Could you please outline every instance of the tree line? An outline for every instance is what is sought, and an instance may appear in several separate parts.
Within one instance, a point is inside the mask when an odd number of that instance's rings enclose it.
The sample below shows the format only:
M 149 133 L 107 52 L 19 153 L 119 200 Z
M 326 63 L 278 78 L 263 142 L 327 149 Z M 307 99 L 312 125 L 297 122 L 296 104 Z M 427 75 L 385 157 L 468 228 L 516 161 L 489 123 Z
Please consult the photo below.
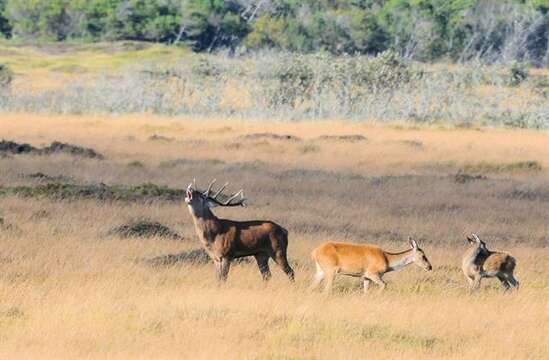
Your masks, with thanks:
M 406 57 L 424 61 L 443 59 L 463 61 L 479 58 L 490 61 L 529 61 L 538 65 L 549 65 L 549 0 L 227 0 L 0 0 L 0 33 L 3 37 L 39 41 L 98 41 L 137 40 L 190 45 L 196 51 L 213 51 L 219 49 L 242 51 L 270 48 L 303 53 L 325 51 L 335 54 L 373 54 L 390 49 Z

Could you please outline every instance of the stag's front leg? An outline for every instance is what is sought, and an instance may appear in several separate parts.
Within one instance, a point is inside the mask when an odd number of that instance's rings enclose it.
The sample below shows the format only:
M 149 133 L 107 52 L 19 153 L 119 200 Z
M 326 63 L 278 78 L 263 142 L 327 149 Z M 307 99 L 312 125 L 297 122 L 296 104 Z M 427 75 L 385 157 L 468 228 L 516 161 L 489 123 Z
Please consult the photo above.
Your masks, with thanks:
M 226 281 L 227 277 L 230 267 L 230 259 L 224 257 L 219 259 L 214 260 L 214 262 L 216 270 L 216 274 L 219 281 Z

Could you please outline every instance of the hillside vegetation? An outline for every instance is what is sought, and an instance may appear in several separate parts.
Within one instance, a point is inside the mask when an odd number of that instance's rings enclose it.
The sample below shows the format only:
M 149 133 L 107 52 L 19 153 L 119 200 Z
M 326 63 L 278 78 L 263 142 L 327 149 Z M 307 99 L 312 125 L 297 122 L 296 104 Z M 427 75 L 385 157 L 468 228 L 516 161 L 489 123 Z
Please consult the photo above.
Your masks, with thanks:
M 387 50 L 392 50 L 407 58 L 426 61 L 445 59 L 461 62 L 480 58 L 489 62 L 527 61 L 538 66 L 549 65 L 549 0 L 304 0 L 228 0 L 171 0 L 155 1 L 133 0 L 0 0 L 0 34 L 20 40 L 45 41 L 87 41 L 139 40 L 169 43 L 185 43 L 197 51 L 211 51 L 222 48 L 241 51 L 271 48 L 304 53 L 326 51 L 335 54 L 375 54 Z
M 546 69 L 536 69 L 517 63 L 506 65 L 487 65 L 477 62 L 464 65 L 437 64 L 433 65 L 408 60 L 390 50 L 376 55 L 338 56 L 327 54 L 298 54 L 267 52 L 238 56 L 196 54 L 184 49 L 165 45 L 134 42 L 83 44 L 16 45 L 11 42 L 0 42 L 0 63 L 4 63 L 6 81 L 0 88 L 0 112 L 20 111 L 48 113 L 94 114 L 152 113 L 162 115 L 225 116 L 260 119 L 302 120 L 324 118 L 376 122 L 407 122 L 419 124 L 439 124 L 454 126 L 506 126 L 526 128 L 547 128 L 549 124 L 549 74 Z

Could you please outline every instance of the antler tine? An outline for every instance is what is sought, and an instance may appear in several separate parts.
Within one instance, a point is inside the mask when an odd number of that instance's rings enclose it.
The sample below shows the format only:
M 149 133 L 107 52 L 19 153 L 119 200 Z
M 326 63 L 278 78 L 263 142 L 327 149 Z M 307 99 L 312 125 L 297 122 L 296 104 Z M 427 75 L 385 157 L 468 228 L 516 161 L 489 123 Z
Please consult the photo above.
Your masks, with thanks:
M 476 241 L 480 242 L 480 238 L 474 233 L 472 233 L 472 235 Z
M 214 180 L 209 184 L 208 189 L 202 194 L 207 197 L 208 197 L 212 188 L 213 185 L 216 181 L 216 179 L 212 179 Z
M 243 196 L 243 189 L 242 189 L 238 191 L 238 192 L 233 195 L 222 204 L 226 206 L 230 204 L 230 202 L 239 196 L 241 196 L 242 199 L 240 203 L 236 203 L 235 205 L 241 205 L 243 202 L 244 201 Z
M 226 182 L 215 194 L 213 197 L 213 199 L 216 199 L 228 185 L 230 183 Z

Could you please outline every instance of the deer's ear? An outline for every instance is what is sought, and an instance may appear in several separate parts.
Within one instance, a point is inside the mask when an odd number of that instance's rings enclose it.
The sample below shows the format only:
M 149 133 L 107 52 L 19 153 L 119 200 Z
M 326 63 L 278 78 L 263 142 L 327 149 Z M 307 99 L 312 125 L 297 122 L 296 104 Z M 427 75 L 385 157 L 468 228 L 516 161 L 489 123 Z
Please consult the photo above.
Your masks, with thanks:
M 417 243 L 413 238 L 409 237 L 408 239 L 409 239 L 410 244 L 413 249 L 417 249 L 418 248 L 418 244 Z
M 467 239 L 469 243 L 475 243 L 476 241 L 472 238 L 469 236 L 467 236 Z

